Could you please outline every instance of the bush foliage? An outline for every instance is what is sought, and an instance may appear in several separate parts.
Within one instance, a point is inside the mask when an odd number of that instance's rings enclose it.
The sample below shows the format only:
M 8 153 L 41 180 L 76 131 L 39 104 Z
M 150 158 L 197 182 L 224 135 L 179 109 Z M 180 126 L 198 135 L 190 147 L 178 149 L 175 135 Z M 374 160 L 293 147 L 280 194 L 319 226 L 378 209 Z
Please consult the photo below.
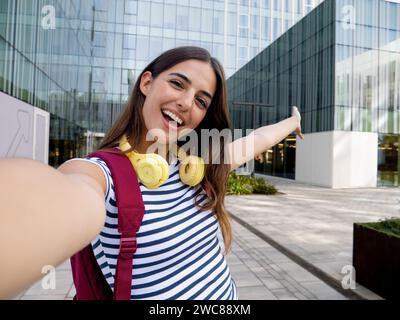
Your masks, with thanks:
M 236 195 L 259 194 L 276 194 L 277 190 L 274 185 L 268 183 L 265 179 L 242 175 L 238 175 L 232 171 L 228 179 L 227 188 L 227 194 L 232 195 Z
M 370 223 L 362 223 L 361 225 L 387 234 L 391 236 L 393 236 L 400 237 L 400 219 L 398 218 L 391 218 L 383 220 L 382 220 L 378 222 Z

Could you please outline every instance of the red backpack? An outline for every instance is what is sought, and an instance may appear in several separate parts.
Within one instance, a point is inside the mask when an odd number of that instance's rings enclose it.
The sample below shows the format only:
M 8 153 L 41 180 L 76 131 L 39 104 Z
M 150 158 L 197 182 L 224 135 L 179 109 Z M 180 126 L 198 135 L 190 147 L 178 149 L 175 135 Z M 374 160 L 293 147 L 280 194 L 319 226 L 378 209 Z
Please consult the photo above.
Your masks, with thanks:
M 133 263 L 133 256 L 136 251 L 136 234 L 141 224 L 144 213 L 144 206 L 137 177 L 132 165 L 127 156 L 120 154 L 119 150 L 115 148 L 113 152 L 99 151 L 90 154 L 88 157 L 97 157 L 102 159 L 107 165 L 111 172 L 113 179 L 118 210 L 118 230 L 121 235 L 121 240 L 117 262 L 114 286 L 114 293 L 113 293 L 100 268 L 94 255 L 91 243 L 70 258 L 74 283 L 76 290 L 75 300 L 130 300 L 131 294 L 132 273 Z

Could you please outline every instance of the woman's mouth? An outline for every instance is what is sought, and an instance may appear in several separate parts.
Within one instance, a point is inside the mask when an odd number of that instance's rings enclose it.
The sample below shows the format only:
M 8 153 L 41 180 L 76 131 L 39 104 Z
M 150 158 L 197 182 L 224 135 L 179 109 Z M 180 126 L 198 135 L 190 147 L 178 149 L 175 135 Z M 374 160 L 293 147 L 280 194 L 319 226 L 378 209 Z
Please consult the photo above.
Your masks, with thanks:
M 164 124 L 166 127 L 176 131 L 179 127 L 183 126 L 184 123 L 182 119 L 170 111 L 168 110 L 163 110 L 161 111 Z

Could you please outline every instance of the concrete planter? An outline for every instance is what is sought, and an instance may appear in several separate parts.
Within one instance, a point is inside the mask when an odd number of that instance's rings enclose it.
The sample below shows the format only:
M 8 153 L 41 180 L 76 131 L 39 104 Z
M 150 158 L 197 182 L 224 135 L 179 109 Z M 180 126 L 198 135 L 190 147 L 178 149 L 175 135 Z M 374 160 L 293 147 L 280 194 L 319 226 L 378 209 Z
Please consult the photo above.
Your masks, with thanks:
M 370 228 L 360 224 L 355 223 L 353 237 L 353 263 L 356 273 L 356 282 L 364 286 L 386 299 L 400 299 L 400 237 L 391 236 L 379 231 Z

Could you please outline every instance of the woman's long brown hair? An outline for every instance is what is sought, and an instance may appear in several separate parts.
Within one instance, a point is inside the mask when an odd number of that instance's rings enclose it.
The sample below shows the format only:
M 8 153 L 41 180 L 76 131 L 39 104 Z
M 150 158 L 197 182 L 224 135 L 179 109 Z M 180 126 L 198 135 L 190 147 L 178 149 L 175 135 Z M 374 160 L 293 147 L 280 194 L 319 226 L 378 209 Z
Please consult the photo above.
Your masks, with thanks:
M 131 95 L 124 109 L 119 116 L 100 144 L 99 149 L 108 149 L 119 145 L 119 141 L 124 134 L 130 137 L 130 141 L 133 149 L 140 144 L 140 140 L 142 136 L 144 127 L 144 120 L 142 114 L 142 109 L 144 104 L 145 98 L 140 89 L 140 81 L 144 72 L 150 71 L 154 79 L 161 73 L 169 69 L 179 63 L 192 59 L 208 62 L 214 70 L 217 80 L 217 88 L 211 103 L 203 120 L 195 130 L 199 137 L 201 137 L 201 129 L 218 129 L 216 130 L 230 129 L 229 113 L 227 103 L 227 97 L 225 75 L 222 67 L 218 60 L 212 57 L 207 50 L 197 47 L 189 47 L 180 47 L 169 50 L 163 53 L 155 59 L 142 71 L 135 84 Z M 224 205 L 224 201 L 226 190 L 226 185 L 230 170 L 230 165 L 225 163 L 225 140 L 220 138 L 220 164 L 215 164 L 211 162 L 212 151 L 206 169 L 205 176 L 201 184 L 208 197 L 208 201 L 204 204 L 200 204 L 198 200 L 201 193 L 196 197 L 195 202 L 198 207 L 203 211 L 211 209 L 217 216 L 224 240 L 225 249 L 225 253 L 229 252 L 231 246 L 232 236 L 231 226 L 228 213 Z M 199 143 L 198 151 L 200 150 L 201 139 L 198 139 Z

